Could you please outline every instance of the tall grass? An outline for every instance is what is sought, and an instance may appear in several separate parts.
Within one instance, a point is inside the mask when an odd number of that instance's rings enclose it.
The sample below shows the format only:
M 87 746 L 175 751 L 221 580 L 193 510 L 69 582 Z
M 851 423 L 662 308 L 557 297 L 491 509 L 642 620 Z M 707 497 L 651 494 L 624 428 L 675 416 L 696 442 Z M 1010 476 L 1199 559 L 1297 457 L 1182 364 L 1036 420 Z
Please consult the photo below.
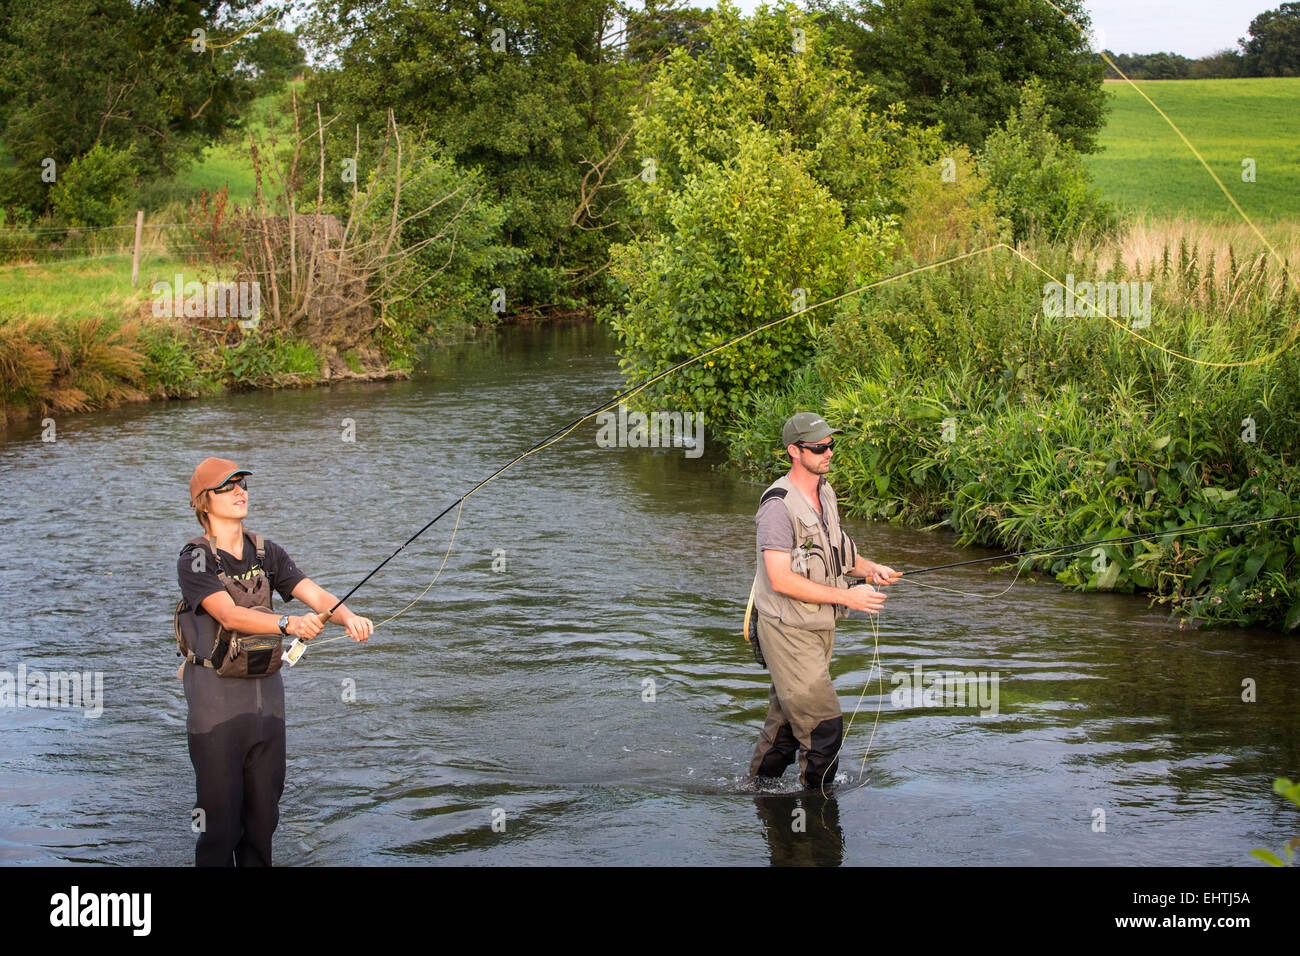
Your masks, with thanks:
M 1139 266 L 1110 249 L 1039 248 L 1030 254 L 1058 277 L 1152 282 L 1151 326 L 1134 330 L 1129 319 L 1051 316 L 1043 310 L 1045 277 L 1018 260 L 976 261 L 883 287 L 873 296 L 847 300 L 834 320 L 817 327 L 817 358 L 780 395 L 757 397 L 728 433 L 736 462 L 767 479 L 783 468 L 772 447 L 783 417 L 800 408 L 817 409 L 848 433 L 837 446 L 833 471 L 847 511 L 922 526 L 949 524 L 965 542 L 1018 550 L 1300 511 L 1300 348 L 1294 344 L 1300 297 L 1278 263 L 1255 259 L 1224 276 L 1195 243 L 1162 248 Z M 1069 586 L 1105 590 L 1149 590 L 1154 597 L 1200 619 L 1290 627 L 1300 621 L 1300 527 L 1292 522 L 1231 529 L 1035 561 Z M 1199 361 L 1189 363 L 1140 340 L 1137 334 Z M 1220 367 L 1276 354 L 1245 367 Z

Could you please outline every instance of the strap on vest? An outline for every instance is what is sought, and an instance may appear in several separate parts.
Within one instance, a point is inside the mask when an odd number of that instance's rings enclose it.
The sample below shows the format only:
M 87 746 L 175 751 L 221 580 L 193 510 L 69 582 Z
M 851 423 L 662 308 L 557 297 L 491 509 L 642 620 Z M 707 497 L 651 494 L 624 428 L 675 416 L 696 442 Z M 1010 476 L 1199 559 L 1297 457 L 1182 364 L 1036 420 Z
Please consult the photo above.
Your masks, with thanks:
M 783 488 L 771 488 L 764 493 L 760 499 L 759 503 L 760 507 L 769 500 L 776 499 L 784 499 L 787 494 L 787 489 Z

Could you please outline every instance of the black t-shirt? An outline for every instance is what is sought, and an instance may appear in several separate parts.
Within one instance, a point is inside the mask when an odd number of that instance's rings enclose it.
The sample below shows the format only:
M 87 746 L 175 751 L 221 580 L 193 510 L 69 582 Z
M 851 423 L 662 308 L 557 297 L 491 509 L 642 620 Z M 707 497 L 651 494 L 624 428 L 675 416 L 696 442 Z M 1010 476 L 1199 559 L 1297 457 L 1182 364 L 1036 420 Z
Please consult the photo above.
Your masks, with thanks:
M 243 557 L 239 559 L 223 549 L 219 549 L 219 555 L 226 574 L 237 580 L 252 578 L 259 569 L 266 573 L 272 587 L 285 602 L 291 601 L 294 588 L 306 577 L 282 548 L 268 539 L 264 539 L 265 565 L 259 565 L 253 536 L 245 530 Z M 178 558 L 178 578 L 182 594 L 188 606 L 198 614 L 206 614 L 200 603 L 209 595 L 225 590 L 206 548 L 195 545 L 187 545 Z M 194 554 L 195 550 L 202 551 L 202 556 Z

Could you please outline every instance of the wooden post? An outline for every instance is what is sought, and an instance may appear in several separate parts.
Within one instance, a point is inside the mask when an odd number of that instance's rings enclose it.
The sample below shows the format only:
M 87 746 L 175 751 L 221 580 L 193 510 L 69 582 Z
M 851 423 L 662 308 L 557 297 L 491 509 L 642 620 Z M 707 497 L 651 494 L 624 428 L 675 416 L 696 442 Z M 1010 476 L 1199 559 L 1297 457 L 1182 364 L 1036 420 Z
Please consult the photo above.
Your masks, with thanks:
M 132 269 L 132 285 L 135 286 L 138 281 L 140 254 L 141 250 L 142 231 L 144 210 L 138 210 L 136 220 L 135 236 Z

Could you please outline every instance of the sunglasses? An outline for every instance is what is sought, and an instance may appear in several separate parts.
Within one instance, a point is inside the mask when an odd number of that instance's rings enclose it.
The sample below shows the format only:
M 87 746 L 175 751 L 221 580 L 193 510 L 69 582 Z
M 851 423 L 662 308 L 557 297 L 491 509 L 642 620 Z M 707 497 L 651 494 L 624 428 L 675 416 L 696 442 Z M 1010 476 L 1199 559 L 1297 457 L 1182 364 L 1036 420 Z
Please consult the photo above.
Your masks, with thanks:
M 243 490 L 247 490 L 247 483 L 245 478 L 240 478 L 236 480 L 228 482 L 217 488 L 209 489 L 215 494 L 225 494 L 237 487 Z
M 827 441 L 828 442 L 817 444 L 808 444 L 801 442 L 796 443 L 797 446 L 816 455 L 821 455 L 834 447 L 834 438 Z

